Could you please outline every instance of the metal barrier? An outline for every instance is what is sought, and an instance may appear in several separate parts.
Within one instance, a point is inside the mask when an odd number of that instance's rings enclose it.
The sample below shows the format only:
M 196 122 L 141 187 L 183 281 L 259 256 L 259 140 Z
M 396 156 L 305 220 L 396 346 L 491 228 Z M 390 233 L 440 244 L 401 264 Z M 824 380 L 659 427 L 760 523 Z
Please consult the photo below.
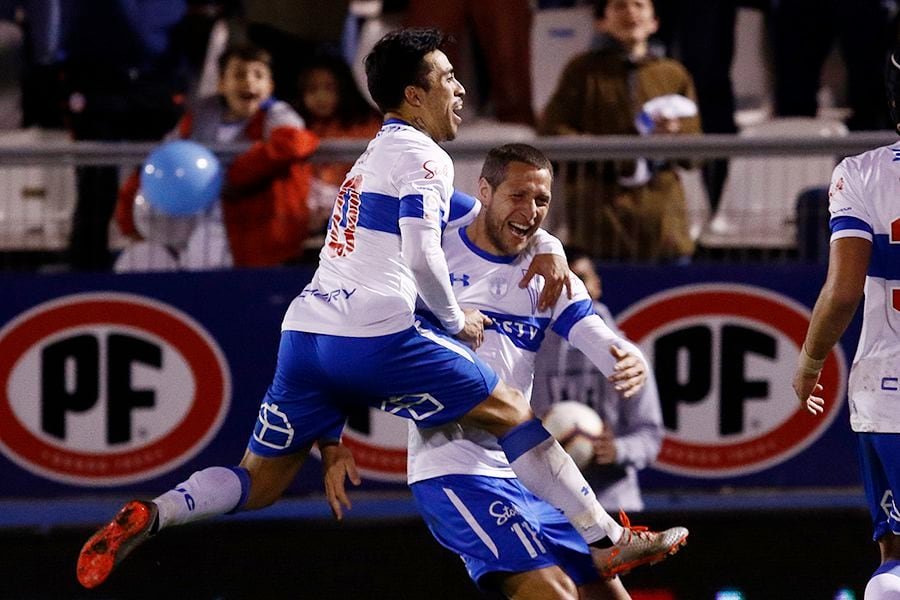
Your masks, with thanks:
M 758 259 L 785 261 L 822 261 L 827 250 L 827 191 L 831 168 L 840 158 L 897 141 L 894 132 L 836 133 L 790 135 L 788 128 L 778 134 L 752 135 L 562 137 L 525 140 L 543 150 L 557 166 L 553 209 L 547 227 L 566 241 L 583 243 L 586 234 L 598 235 L 590 216 L 602 210 L 608 199 L 598 198 L 597 187 L 589 184 L 609 161 L 680 161 L 695 168 L 677 170 L 685 191 L 685 203 L 691 238 L 699 244 L 694 260 L 743 261 Z M 63 267 L 77 188 L 77 168 L 85 166 L 116 166 L 122 174 L 141 163 L 157 143 L 69 142 L 61 132 L 23 131 L 0 135 L 0 270 L 54 263 Z M 496 134 L 489 139 L 454 141 L 444 145 L 457 164 L 457 188 L 474 193 L 480 163 L 489 148 L 505 141 Z M 711 209 L 696 167 L 707 160 L 730 159 L 729 181 L 717 210 Z M 365 149 L 365 141 L 324 141 L 314 161 L 352 161 Z M 225 161 L 241 152 L 246 146 L 218 145 L 211 147 Z M 615 252 L 602 258 L 613 260 L 653 260 Z M 121 249 L 126 243 L 111 226 L 111 247 Z

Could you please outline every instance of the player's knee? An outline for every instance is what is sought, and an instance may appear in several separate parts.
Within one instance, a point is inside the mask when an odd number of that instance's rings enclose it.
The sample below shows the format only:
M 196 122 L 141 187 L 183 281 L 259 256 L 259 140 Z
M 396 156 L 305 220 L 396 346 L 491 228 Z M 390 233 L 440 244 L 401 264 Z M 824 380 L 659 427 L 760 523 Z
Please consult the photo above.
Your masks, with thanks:
M 488 431 L 494 435 L 501 436 L 510 429 L 534 417 L 529 404 L 522 393 L 500 381 L 487 399 L 472 410 L 467 416 L 466 420 Z
M 239 466 L 247 470 L 250 478 L 250 485 L 247 500 L 243 507 L 244 510 L 253 510 L 267 507 L 276 502 L 293 479 L 303 461 L 304 455 L 289 456 L 273 458 L 259 456 L 247 451 Z
M 501 588 L 504 595 L 512 600 L 578 600 L 579 596 L 578 590 L 573 580 L 560 569 L 556 568 L 548 568 L 511 575 L 504 578 L 501 584 Z

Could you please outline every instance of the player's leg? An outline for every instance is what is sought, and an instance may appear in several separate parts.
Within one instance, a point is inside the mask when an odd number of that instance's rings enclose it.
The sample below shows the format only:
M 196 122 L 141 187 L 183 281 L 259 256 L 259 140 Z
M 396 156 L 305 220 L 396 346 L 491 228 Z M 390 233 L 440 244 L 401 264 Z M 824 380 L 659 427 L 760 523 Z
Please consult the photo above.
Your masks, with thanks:
M 574 462 L 543 426 L 540 420 L 535 418 L 522 393 L 499 381 L 486 399 L 466 414 L 462 422 L 486 430 L 497 437 L 518 479 L 532 492 L 560 509 L 580 532 L 589 544 L 608 536 L 614 544 L 622 535 L 623 529 L 600 505 L 593 491 Z
M 484 429 L 497 437 L 516 475 L 527 488 L 563 512 L 587 542 L 597 546 L 597 561 L 604 576 L 610 577 L 640 564 L 661 560 L 684 544 L 688 533 L 684 528 L 673 528 L 660 533 L 623 528 L 607 514 L 572 459 L 534 416 L 523 395 L 502 382 L 495 372 L 470 349 L 420 323 L 417 327 L 391 336 L 366 340 L 364 344 L 372 347 L 367 355 L 351 346 L 360 342 L 341 341 L 342 359 L 322 363 L 353 364 L 355 369 L 340 368 L 338 372 L 347 384 L 383 399 L 372 404 L 393 414 L 414 420 L 419 427 L 433 427 L 457 421 Z M 331 355 L 325 344 L 317 348 Z
M 520 573 L 493 574 L 499 580 L 495 584 L 505 597 L 511 600 L 541 600 L 545 599 L 562 600 L 578 600 L 579 592 L 573 581 L 557 565 Z
M 130 552 L 152 535 L 165 528 L 238 511 L 266 507 L 279 498 L 304 462 L 315 438 L 338 436 L 344 420 L 343 414 L 318 387 L 304 361 L 308 357 L 315 357 L 309 336 L 287 331 L 282 337 L 275 376 L 263 400 L 256 423 L 243 459 L 238 467 L 210 467 L 198 471 L 173 488 L 150 501 L 134 500 L 126 504 L 108 524 L 98 530 L 83 546 L 77 564 L 77 576 L 82 585 L 91 589 L 102 583 Z
M 553 544 L 542 534 L 540 521 L 531 509 L 534 497 L 514 479 L 471 475 L 448 475 L 415 482 L 410 486 L 418 509 L 433 535 L 441 544 L 461 557 L 470 576 L 484 592 L 502 592 L 506 597 L 521 599 L 531 598 L 573 600 L 578 598 L 575 582 L 558 566 L 559 558 Z M 587 556 L 585 564 L 596 579 L 596 571 Z M 587 553 L 586 544 L 572 531 L 575 537 Z
M 602 574 L 607 577 L 626 572 L 639 565 L 657 562 L 676 552 L 686 541 L 688 530 L 682 527 L 674 527 L 661 532 L 654 532 L 638 528 L 632 529 L 623 514 L 623 524 L 619 525 L 604 509 L 575 463 L 531 412 L 521 393 L 499 382 L 486 400 L 471 410 L 465 417 L 466 422 L 483 428 L 497 436 L 515 474 L 529 490 L 561 511 L 584 539 L 593 546 L 594 559 Z
M 631 600 L 631 597 L 618 577 L 610 579 L 602 579 L 583 586 L 579 586 L 579 600 Z
M 860 469 L 873 524 L 873 539 L 878 542 L 881 553 L 881 565 L 873 574 L 867 585 L 864 598 L 870 600 L 895 597 L 900 598 L 900 578 L 894 575 L 900 571 L 897 567 L 900 563 L 900 546 L 897 542 L 897 533 L 900 529 L 898 518 L 898 508 L 893 490 L 900 489 L 900 462 L 897 458 L 900 451 L 900 435 L 896 434 L 857 433 Z

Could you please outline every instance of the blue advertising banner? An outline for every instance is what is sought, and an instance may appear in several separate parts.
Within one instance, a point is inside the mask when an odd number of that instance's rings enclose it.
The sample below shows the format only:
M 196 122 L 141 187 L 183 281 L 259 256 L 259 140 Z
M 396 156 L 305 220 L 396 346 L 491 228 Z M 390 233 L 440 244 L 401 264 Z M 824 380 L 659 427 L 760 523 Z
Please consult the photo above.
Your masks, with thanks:
M 159 494 L 201 467 L 239 462 L 273 371 L 283 311 L 312 275 L 310 269 L 290 269 L 127 275 L 2 275 L 0 284 L 0 498 L 59 498 L 97 494 Z M 828 409 L 817 418 L 801 410 L 789 385 L 813 302 L 825 277 L 823 267 L 788 265 L 749 267 L 692 265 L 683 267 L 603 267 L 605 299 L 623 329 L 655 364 L 667 435 L 657 464 L 640 475 L 645 490 L 777 487 L 792 488 L 858 486 L 855 443 L 849 428 L 845 397 L 846 380 L 860 325 L 856 320 L 823 371 Z M 349 417 L 345 438 L 363 473 L 367 490 L 403 489 L 405 477 L 406 422 L 375 410 L 363 409 Z M 318 462 L 312 457 L 288 492 L 295 496 L 321 491 Z

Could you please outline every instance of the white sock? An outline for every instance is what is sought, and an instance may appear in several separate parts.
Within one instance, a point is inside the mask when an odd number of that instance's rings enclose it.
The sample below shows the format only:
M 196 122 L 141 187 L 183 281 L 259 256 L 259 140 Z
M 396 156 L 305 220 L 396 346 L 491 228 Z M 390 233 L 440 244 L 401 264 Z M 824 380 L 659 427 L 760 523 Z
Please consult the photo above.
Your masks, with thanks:
M 567 518 L 589 544 L 606 537 L 616 544 L 625 530 L 604 509 L 597 500 L 596 495 L 572 459 L 536 418 L 516 427 L 501 438 L 500 443 L 510 462 L 512 469 L 523 485 L 539 497 L 562 511 Z
M 245 502 L 249 488 L 249 474 L 242 468 L 211 467 L 194 473 L 184 482 L 153 500 L 158 509 L 158 530 L 171 525 L 179 525 L 235 511 Z

